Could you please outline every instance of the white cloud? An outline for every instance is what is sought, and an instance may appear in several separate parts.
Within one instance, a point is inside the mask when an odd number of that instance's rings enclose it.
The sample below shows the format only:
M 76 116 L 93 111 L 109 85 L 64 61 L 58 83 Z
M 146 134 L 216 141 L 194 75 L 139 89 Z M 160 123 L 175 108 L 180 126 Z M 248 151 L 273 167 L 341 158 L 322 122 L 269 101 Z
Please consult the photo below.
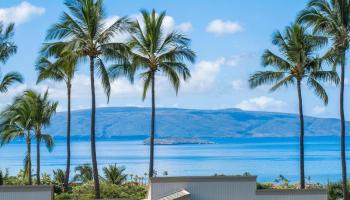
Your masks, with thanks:
M 182 23 L 178 24 L 176 24 L 175 19 L 171 16 L 165 16 L 163 22 L 163 29 L 168 33 L 169 33 L 175 30 L 185 33 L 187 33 L 191 31 L 192 29 L 193 28 L 191 23 L 189 22 Z M 137 19 L 140 21 L 140 18 Z
M 212 88 L 219 73 L 220 73 L 222 66 L 236 66 L 239 62 L 240 56 L 233 56 L 228 58 L 222 57 L 212 61 L 206 60 L 201 61 L 195 65 L 193 70 L 191 70 L 191 79 L 187 82 L 184 85 L 183 91 L 188 92 L 201 92 Z
M 248 99 L 249 100 L 245 100 L 236 105 L 236 107 L 244 110 L 261 111 L 283 111 L 283 110 L 286 106 L 287 105 L 286 102 L 272 98 L 273 97 L 260 96 L 260 97 Z
M 233 80 L 231 83 L 232 88 L 235 90 L 241 90 L 243 86 L 244 85 L 242 80 Z
M 31 4 L 29 2 L 23 1 L 22 3 L 16 6 L 5 8 L 0 8 L 0 21 L 2 21 L 5 23 L 12 23 L 21 24 L 28 21 L 33 16 L 39 16 L 45 13 L 45 8 L 41 7 L 38 7 Z
M 208 25 L 206 30 L 209 32 L 219 34 L 230 34 L 243 31 L 243 27 L 237 22 L 229 21 L 224 21 L 220 19 L 218 19 L 211 21 Z
M 225 63 L 225 59 L 224 58 L 220 58 L 214 61 L 202 61 L 196 64 L 193 71 L 191 72 L 192 76 L 192 78 L 187 82 L 189 83 L 184 84 L 184 90 L 186 91 L 190 90 L 191 91 L 202 91 L 211 88 L 216 78 L 216 77 L 220 70 L 220 66 L 224 64 Z
M 229 58 L 226 58 L 225 60 L 225 64 L 228 66 L 237 66 L 237 65 L 241 59 L 241 56 L 233 56 Z
M 164 17 L 162 27 L 165 31 L 167 33 L 169 33 L 175 30 L 185 33 L 186 33 L 190 32 L 193 28 L 191 23 L 190 22 L 186 22 L 178 24 L 177 24 L 175 20 L 172 16 L 168 16 L 168 15 Z M 141 14 L 134 14 L 129 16 L 132 20 L 137 19 L 142 27 L 144 26 L 144 24 L 143 19 Z
M 163 26 L 162 26 L 165 31 L 166 34 L 171 32 L 175 30 L 179 31 L 182 33 L 187 33 L 191 32 L 193 29 L 192 23 L 188 22 L 177 24 L 176 23 L 174 18 L 170 16 L 165 16 L 164 20 L 163 21 Z M 129 34 L 127 33 L 116 34 L 113 40 L 115 42 L 125 42 L 129 38 Z M 114 15 L 115 16 L 110 16 L 105 19 L 104 22 L 106 28 L 109 27 L 120 18 L 120 16 Z M 129 16 L 131 20 L 138 20 L 142 28 L 144 25 L 141 14 L 133 14 Z
M 4 106 L 9 103 L 11 103 L 15 96 L 21 93 L 25 90 L 30 88 L 38 91 L 39 92 L 45 92 L 48 88 L 49 92 L 50 98 L 61 102 L 60 104 L 59 111 L 66 110 L 65 106 L 62 106 L 61 103 L 66 103 L 66 87 L 64 83 L 59 83 L 50 81 L 46 81 L 38 85 L 33 84 L 31 85 L 24 84 L 20 84 L 12 86 L 6 94 L 0 92 L 0 108 Z M 87 108 L 87 105 L 89 105 L 91 92 L 90 87 L 90 79 L 88 75 L 82 74 L 77 74 L 74 79 L 72 83 L 72 95 L 73 103 L 78 103 L 73 105 L 73 109 L 78 109 Z M 110 99 L 116 99 L 122 97 L 128 97 L 141 99 L 142 91 L 142 82 L 140 81 L 135 82 L 133 85 L 128 81 L 124 79 L 120 79 L 111 83 L 111 94 Z M 96 97 L 101 100 L 98 102 L 106 102 L 106 96 L 102 87 L 99 79 L 96 79 L 95 82 L 96 93 Z
M 137 81 L 133 85 L 128 81 L 125 79 L 118 79 L 118 80 L 111 82 L 111 98 L 117 98 L 127 96 L 131 96 L 133 97 L 138 96 L 138 98 L 141 94 L 142 88 L 141 82 Z M 90 78 L 88 75 L 82 74 L 77 74 L 74 79 L 72 85 L 72 98 L 80 99 L 83 98 L 90 98 Z M 96 96 L 99 97 L 106 97 L 103 88 L 99 79 L 95 79 Z M 55 87 L 58 84 L 50 85 L 50 89 L 52 90 L 52 93 L 58 93 L 58 95 L 61 91 L 65 92 L 65 86 L 61 87 L 62 86 Z M 64 95 L 65 94 L 61 94 L 59 95 Z
M 129 34 L 127 33 L 119 33 L 115 34 L 113 39 L 111 40 L 114 42 L 126 42 L 128 40 L 129 36 Z M 110 16 L 105 19 L 104 20 L 104 24 L 105 28 L 107 28 L 114 24 L 119 18 L 120 20 L 120 16 L 118 16 L 114 15 L 116 16 Z
M 182 23 L 178 25 L 177 26 L 176 28 L 180 31 L 184 33 L 187 33 L 193 30 L 193 27 L 191 23 L 189 22 L 184 22 L 186 23 Z
M 143 92 L 142 82 L 139 80 L 132 84 L 128 81 L 125 79 L 118 79 L 111 84 L 111 96 L 119 97 L 122 96 L 136 96 L 140 98 L 141 98 L 142 90 Z
M 120 16 L 119 16 L 113 15 L 115 16 L 110 16 L 105 19 L 104 18 L 104 23 L 105 27 L 109 27 L 115 23 L 119 18 L 120 20 Z
M 317 114 L 322 114 L 326 111 L 326 107 L 324 106 L 318 106 L 318 105 L 313 108 L 313 113 L 319 115 Z
M 165 30 L 169 30 L 170 31 L 174 29 L 175 25 L 175 21 L 173 17 L 169 16 L 165 16 L 163 20 L 163 24 L 162 25 Z

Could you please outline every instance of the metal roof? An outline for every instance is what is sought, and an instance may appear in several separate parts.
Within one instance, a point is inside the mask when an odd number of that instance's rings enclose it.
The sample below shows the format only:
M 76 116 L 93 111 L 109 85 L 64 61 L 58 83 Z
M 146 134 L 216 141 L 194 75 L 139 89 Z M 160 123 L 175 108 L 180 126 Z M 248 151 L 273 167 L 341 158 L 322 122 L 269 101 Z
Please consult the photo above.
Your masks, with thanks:
M 189 192 L 185 190 L 181 190 L 181 191 L 176 192 L 167 196 L 161 198 L 158 200 L 176 200 L 182 198 L 191 196 L 190 195 L 190 193 Z

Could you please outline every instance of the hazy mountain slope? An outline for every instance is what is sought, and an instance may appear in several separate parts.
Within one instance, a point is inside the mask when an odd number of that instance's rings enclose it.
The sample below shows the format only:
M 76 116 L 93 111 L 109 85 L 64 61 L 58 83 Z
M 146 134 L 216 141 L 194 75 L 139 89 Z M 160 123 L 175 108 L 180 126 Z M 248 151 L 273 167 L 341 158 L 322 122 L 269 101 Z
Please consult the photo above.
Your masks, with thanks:
M 157 137 L 167 137 L 171 136 L 178 137 L 237 137 L 278 136 L 294 136 L 298 135 L 298 116 L 293 114 L 243 111 L 238 109 L 209 110 L 176 109 L 174 108 L 159 108 L 157 111 Z M 150 108 L 145 108 L 124 107 L 122 108 L 97 108 L 97 137 L 127 136 L 140 135 L 148 135 L 150 124 Z M 339 135 L 339 120 L 335 119 L 326 119 L 322 118 L 306 117 L 305 121 L 306 135 Z M 72 112 L 72 135 L 77 136 L 88 136 L 90 131 L 90 110 L 81 110 Z M 66 129 L 66 113 L 57 113 L 47 131 L 57 136 L 64 136 Z M 347 122 L 348 127 L 350 122 Z

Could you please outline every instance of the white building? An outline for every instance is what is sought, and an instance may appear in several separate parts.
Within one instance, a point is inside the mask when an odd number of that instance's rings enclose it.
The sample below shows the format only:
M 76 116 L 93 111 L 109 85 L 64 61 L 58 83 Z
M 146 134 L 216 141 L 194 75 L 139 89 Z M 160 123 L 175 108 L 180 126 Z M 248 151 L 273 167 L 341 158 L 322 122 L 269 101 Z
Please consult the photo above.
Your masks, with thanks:
M 54 194 L 53 187 L 51 186 L 0 186 L 0 200 L 53 200 L 54 198 Z
M 327 200 L 327 190 L 256 190 L 256 176 L 208 176 L 206 177 L 161 177 L 151 178 L 148 199 L 151 200 Z

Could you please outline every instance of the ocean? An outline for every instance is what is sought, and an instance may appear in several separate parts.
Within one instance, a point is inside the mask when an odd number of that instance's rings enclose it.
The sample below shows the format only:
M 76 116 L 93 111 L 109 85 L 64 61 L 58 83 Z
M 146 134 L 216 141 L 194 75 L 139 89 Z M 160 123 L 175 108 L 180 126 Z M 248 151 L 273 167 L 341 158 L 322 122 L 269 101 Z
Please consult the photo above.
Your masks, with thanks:
M 299 138 L 210 138 L 216 144 L 203 144 L 199 145 L 195 144 L 179 145 L 157 145 L 155 148 L 155 166 L 158 176 L 163 175 L 164 171 L 167 171 L 169 176 L 181 176 L 212 175 L 216 174 L 231 175 L 239 175 L 247 172 L 253 175 L 257 175 L 260 182 L 273 182 L 279 175 L 283 175 L 288 178 L 291 182 L 297 182 L 299 175 Z M 340 137 L 306 137 L 305 144 L 305 173 L 311 183 L 326 183 L 329 181 L 339 181 L 341 169 L 340 166 Z M 148 169 L 149 147 L 143 144 L 143 140 L 138 138 L 115 138 L 111 139 L 101 139 L 97 141 L 97 152 L 99 169 L 107 165 L 116 163 L 126 167 L 126 173 L 140 176 L 144 176 Z M 22 168 L 26 149 L 24 142 L 17 141 L 13 143 L 0 148 L 0 169 L 4 169 L 8 168 L 11 175 L 15 174 Z M 51 174 L 54 169 L 65 169 L 66 155 L 65 144 L 65 140 L 60 139 L 56 141 L 54 150 L 51 153 L 47 151 L 44 145 L 42 145 L 42 171 Z M 88 139 L 72 140 L 72 169 L 79 164 L 91 163 L 91 159 L 90 144 Z M 33 163 L 33 169 L 35 169 L 35 143 L 32 147 Z M 350 158 L 349 149 L 347 147 L 348 158 Z

